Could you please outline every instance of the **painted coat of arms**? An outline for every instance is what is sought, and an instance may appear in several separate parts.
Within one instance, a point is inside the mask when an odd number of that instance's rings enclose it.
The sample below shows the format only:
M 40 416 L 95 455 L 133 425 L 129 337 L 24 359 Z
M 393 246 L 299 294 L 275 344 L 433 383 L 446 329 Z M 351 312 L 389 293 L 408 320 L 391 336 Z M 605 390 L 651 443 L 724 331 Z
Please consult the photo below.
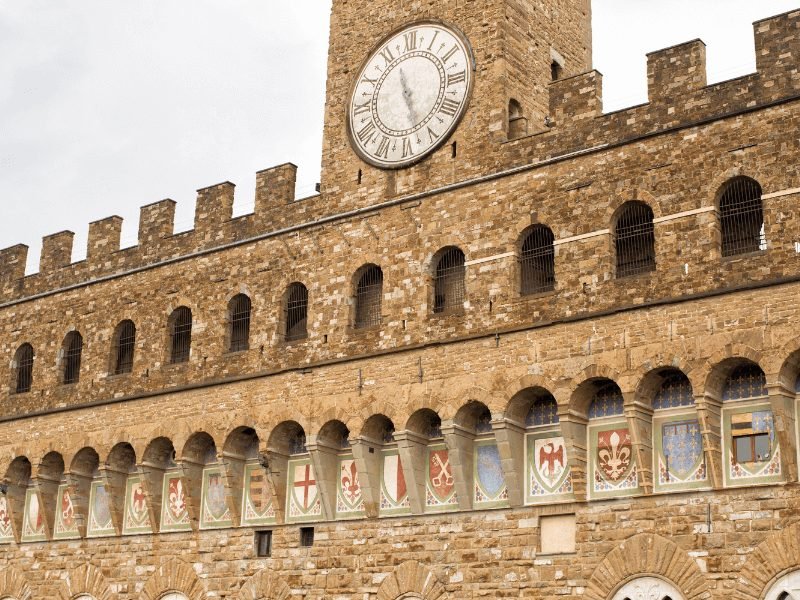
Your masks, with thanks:
M 384 456 L 381 491 L 381 503 L 380 508 L 383 513 L 387 512 L 406 511 L 410 506 L 408 497 L 405 477 L 402 464 L 399 455 L 395 454 L 387 454 Z
M 430 508 L 435 507 L 443 507 L 457 504 L 457 500 L 454 487 L 455 483 L 452 466 L 450 462 L 449 451 L 445 448 L 429 449 L 428 474 L 426 501 L 426 506 Z
M 146 495 L 141 477 L 137 475 L 128 477 L 126 484 L 125 514 L 123 525 L 123 534 L 138 533 L 150 533 L 152 530 L 146 500 Z
M 243 525 L 260 525 L 274 522 L 275 514 L 271 491 L 265 470 L 259 463 L 249 464 L 245 467 L 245 476 L 243 500 Z
M 599 492 L 623 489 L 632 489 L 638 487 L 638 480 L 633 455 L 632 442 L 629 430 L 625 428 L 616 428 L 597 431 L 597 442 L 595 451 L 594 490 Z
M 490 503 L 506 501 L 508 496 L 503 473 L 500 454 L 496 444 L 482 442 L 475 446 L 475 491 L 474 502 L 479 503 Z
M 9 504 L 7 496 L 4 495 L 0 495 L 0 543 L 7 543 L 13 541 L 13 533 L 11 517 Z
M 38 492 L 32 489 L 28 489 L 26 493 L 26 503 L 24 515 L 22 541 L 40 541 L 45 538 L 44 523 L 44 517 L 41 508 Z
M 56 515 L 54 531 L 54 538 L 61 539 L 78 536 L 78 530 L 75 515 L 75 504 L 74 506 L 72 491 L 68 485 L 63 484 L 59 487 L 58 494 L 58 509 Z
M 363 498 L 361 485 L 356 465 L 355 460 L 349 458 L 340 460 L 339 469 L 339 482 L 337 502 L 337 513 L 357 513 L 363 511 Z
M 90 498 L 89 520 L 88 524 L 87 533 L 87 537 L 102 537 L 111 536 L 116 534 L 112 521 L 110 498 L 107 488 L 103 483 L 96 481 L 92 483 Z
M 321 505 L 318 493 L 318 488 L 313 466 L 310 462 L 290 464 L 291 481 L 289 482 L 290 488 L 288 496 L 288 516 L 292 518 L 300 518 L 312 516 L 317 516 L 321 514 Z
M 702 481 L 706 479 L 702 439 L 699 423 L 695 420 L 689 421 L 668 422 L 661 426 L 661 451 L 659 455 L 659 477 L 658 481 L 660 485 L 678 484 L 691 481 Z
M 220 467 L 209 467 L 204 470 L 203 477 L 201 528 L 224 527 L 232 525 L 230 512 L 226 500 L 226 490 L 222 472 Z
M 179 473 L 167 473 L 164 477 L 162 496 L 162 500 L 161 531 L 183 531 L 191 529 L 188 511 L 186 492 L 184 486 L 183 480 Z
M 546 435 L 538 437 L 530 436 L 527 441 L 529 466 L 528 489 L 528 496 L 530 501 L 547 496 L 567 494 L 571 494 L 573 490 L 567 459 L 567 452 L 564 437 L 550 437 Z

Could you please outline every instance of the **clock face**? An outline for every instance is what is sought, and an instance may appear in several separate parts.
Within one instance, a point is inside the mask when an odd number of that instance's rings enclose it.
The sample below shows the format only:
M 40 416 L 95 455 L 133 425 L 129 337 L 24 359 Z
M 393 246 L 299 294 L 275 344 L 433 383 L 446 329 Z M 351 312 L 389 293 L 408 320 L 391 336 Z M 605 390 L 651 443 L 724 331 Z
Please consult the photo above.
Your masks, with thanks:
M 355 84 L 348 109 L 348 129 L 353 148 L 366 162 L 382 168 L 400 168 L 419 161 L 446 141 L 466 111 L 472 86 L 474 67 L 472 51 L 466 38 L 454 29 L 439 23 L 426 22 L 410 25 L 391 35 L 380 44 L 366 62 Z

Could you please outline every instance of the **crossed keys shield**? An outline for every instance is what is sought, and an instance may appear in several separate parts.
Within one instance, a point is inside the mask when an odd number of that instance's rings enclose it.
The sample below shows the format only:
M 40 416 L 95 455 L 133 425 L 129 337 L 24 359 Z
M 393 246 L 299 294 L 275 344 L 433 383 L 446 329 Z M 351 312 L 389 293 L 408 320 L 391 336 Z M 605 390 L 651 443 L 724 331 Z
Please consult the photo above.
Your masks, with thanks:
M 430 458 L 430 482 L 436 493 L 443 498 L 449 496 L 454 486 L 454 480 L 449 462 L 449 454 L 447 450 L 431 451 Z

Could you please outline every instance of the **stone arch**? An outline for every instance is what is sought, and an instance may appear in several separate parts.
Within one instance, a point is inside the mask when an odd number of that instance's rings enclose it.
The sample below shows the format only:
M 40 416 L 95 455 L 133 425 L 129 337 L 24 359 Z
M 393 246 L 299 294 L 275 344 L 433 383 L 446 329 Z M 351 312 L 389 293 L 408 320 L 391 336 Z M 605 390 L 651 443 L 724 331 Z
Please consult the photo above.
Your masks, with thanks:
M 92 564 L 85 564 L 68 572 L 66 578 L 62 580 L 60 585 L 57 591 L 56 600 L 72 600 L 81 595 L 85 594 L 90 596 L 97 600 L 110 600 L 114 597 L 105 578 L 100 570 Z
M 160 600 L 166 592 L 177 592 L 183 594 L 190 600 L 203 600 L 205 596 L 204 586 L 190 565 L 177 559 L 170 559 L 159 566 L 147 582 L 139 596 L 139 600 Z
M 446 600 L 448 596 L 443 585 L 429 569 L 417 561 L 408 561 L 398 566 L 382 583 L 377 592 L 377 600 L 396 600 L 410 594 L 410 597 L 417 597 L 421 600 Z
M 0 597 L 9 596 L 15 600 L 32 600 L 32 594 L 29 586 L 23 574 L 12 567 L 0 571 Z
M 238 600 L 288 600 L 291 595 L 291 591 L 287 584 L 273 572 L 267 569 L 263 569 L 252 576 L 244 585 L 237 596 Z
M 736 597 L 741 600 L 761 600 L 779 578 L 800 567 L 800 523 L 796 523 L 781 531 L 770 534 L 764 541 L 760 543 L 750 555 L 741 570 L 737 580 Z
M 605 223 L 612 224 L 612 228 L 620 209 L 627 203 L 637 201 L 648 205 L 653 212 L 654 220 L 664 216 L 659 200 L 649 191 L 639 188 L 627 189 L 618 194 L 611 194 L 612 197 L 606 210 Z
M 682 592 L 685 600 L 709 600 L 711 596 L 706 579 L 695 562 L 690 558 L 686 552 L 674 543 L 656 534 L 638 534 L 626 540 L 615 549 L 609 552 L 593 573 L 586 588 L 585 600 L 608 600 L 623 585 L 637 577 L 650 575 L 665 579 Z

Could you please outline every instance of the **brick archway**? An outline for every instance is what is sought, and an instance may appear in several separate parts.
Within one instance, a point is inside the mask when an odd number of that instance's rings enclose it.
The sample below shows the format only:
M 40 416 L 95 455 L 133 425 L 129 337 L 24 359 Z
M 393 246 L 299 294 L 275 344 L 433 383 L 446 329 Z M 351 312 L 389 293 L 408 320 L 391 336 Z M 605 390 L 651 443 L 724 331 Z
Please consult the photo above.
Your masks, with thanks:
M 244 585 L 237 596 L 238 600 L 287 600 L 291 595 L 291 591 L 287 584 L 274 573 L 267 569 L 258 572 L 249 579 Z
M 205 600 L 205 591 L 202 583 L 191 566 L 184 562 L 176 559 L 171 559 L 161 564 L 147 582 L 139 597 L 139 600 L 160 600 L 167 592 L 178 592 L 184 595 L 190 600 Z
M 800 568 L 800 523 L 796 523 L 783 530 L 772 534 L 755 548 L 741 570 L 736 591 L 736 597 L 741 600 L 762 600 L 774 582 L 780 577 L 790 572 Z
M 608 600 L 620 586 L 636 577 L 651 575 L 665 579 L 681 591 L 685 600 L 710 600 L 711 596 L 706 579 L 696 564 L 683 549 L 667 539 L 655 534 L 638 534 L 625 541 L 607 555 L 594 571 L 587 586 L 585 596 L 586 600 Z
M 56 596 L 57 600 L 72 600 L 82 594 L 86 594 L 98 600 L 112 600 L 113 596 L 104 576 L 98 568 L 90 564 L 85 564 L 70 571 L 59 587 Z
M 409 561 L 398 566 L 383 582 L 377 591 L 377 600 L 447 600 L 448 597 L 444 587 L 430 570 L 419 562 Z
M 7 568 L 0 571 L 0 598 L 10 597 L 16 600 L 32 600 L 32 595 L 28 584 L 22 573 L 12 568 Z

